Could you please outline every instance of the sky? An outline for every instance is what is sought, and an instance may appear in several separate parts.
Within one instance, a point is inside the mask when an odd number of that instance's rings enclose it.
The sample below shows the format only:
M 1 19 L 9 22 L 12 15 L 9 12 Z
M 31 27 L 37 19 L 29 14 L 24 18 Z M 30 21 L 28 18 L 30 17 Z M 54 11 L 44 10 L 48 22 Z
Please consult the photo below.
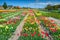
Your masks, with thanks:
M 7 5 L 19 6 L 21 7 L 25 7 L 38 8 L 43 8 L 47 6 L 49 4 L 53 5 L 60 4 L 60 0 L 0 0 L 0 5 L 3 5 L 4 1 L 5 3 L 6 1 Z

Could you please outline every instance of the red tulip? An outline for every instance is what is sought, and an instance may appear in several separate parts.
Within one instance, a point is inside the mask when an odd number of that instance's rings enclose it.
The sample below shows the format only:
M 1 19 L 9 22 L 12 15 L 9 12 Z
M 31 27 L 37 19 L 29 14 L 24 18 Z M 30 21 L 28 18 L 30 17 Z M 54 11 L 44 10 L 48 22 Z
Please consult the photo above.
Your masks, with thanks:
M 43 34 L 45 34 L 45 32 L 43 31 L 40 32 Z
M 56 24 L 52 24 L 52 26 L 58 26 Z
M 56 22 L 54 20 L 50 20 L 51 24 L 52 23 Z
M 46 31 L 45 35 L 48 37 L 49 35 Z
M 22 35 L 26 37 L 29 35 L 25 33 L 25 34 Z
M 54 28 L 51 28 L 49 29 L 53 32 L 54 32 L 58 31 Z
M 37 35 L 40 36 L 40 34 Z
M 31 34 L 32 38 L 34 35 L 35 34 Z
M 36 32 L 33 33 L 36 34 Z
M 56 32 L 55 28 L 54 30 L 51 31 Z

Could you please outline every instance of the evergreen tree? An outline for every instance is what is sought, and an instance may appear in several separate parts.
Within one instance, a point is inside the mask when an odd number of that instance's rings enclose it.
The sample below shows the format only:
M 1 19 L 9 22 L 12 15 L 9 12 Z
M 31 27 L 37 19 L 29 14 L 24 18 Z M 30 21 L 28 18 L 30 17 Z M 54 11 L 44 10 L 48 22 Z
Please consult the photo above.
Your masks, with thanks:
M 7 7 L 7 6 L 6 2 L 4 2 L 3 7 L 5 10 Z

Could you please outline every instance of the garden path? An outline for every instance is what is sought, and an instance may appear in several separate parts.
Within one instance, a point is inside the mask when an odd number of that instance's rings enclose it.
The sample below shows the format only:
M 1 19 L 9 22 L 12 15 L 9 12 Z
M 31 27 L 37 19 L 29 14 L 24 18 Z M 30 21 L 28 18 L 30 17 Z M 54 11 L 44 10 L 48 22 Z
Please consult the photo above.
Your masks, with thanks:
M 10 36 L 12 37 L 8 39 L 10 40 L 17 40 L 21 34 L 20 34 L 24 25 L 25 21 L 27 18 L 29 14 L 28 13 L 18 26 L 15 32 L 14 31 L 14 35 Z

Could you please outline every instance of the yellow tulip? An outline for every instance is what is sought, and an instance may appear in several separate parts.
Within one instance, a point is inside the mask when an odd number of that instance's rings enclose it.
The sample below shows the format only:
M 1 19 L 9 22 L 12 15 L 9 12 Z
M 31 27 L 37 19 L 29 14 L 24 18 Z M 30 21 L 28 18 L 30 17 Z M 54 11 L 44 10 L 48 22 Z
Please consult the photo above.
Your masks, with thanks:
M 59 35 L 60 37 L 60 34 Z
M 45 20 L 48 20 L 47 16 L 46 18 L 45 16 Z
M 40 13 L 36 13 L 36 15 L 41 16 L 39 15 L 43 15 Z
M 31 17 L 28 17 L 28 19 L 31 19 Z
M 33 24 L 34 24 L 34 22 L 30 23 Z
M 26 31 L 29 31 L 27 30 L 29 29 L 25 28 Z
M 6 26 L 6 30 L 7 29 L 10 27 Z
M 60 29 L 60 27 L 57 27 L 57 29 Z
M 48 26 L 48 24 L 45 25 Z
M 28 31 L 28 29 L 25 30 Z
M 27 29 L 29 28 L 27 27 L 26 27 Z
M 33 30 L 35 31 L 34 27 Z
M 38 29 L 37 27 L 36 30 Z
M 0 27 L 4 27 L 4 25 L 0 25 Z

